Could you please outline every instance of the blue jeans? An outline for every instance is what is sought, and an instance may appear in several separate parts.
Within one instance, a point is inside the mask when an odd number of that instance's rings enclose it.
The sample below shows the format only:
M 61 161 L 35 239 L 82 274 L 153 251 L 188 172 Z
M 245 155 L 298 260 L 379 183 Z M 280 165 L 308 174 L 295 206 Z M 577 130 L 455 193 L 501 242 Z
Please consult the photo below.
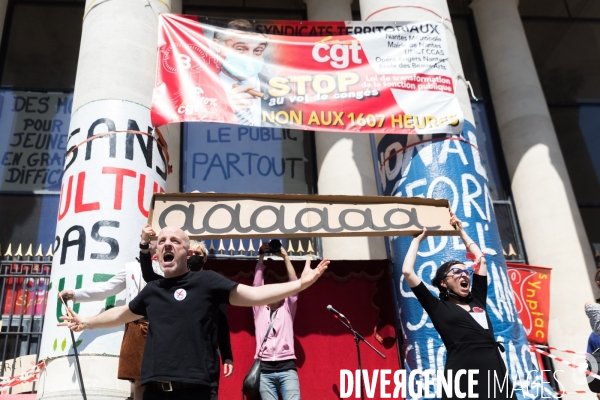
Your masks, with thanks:
M 300 400 L 300 393 L 298 376 L 296 370 L 291 369 L 280 372 L 262 372 L 260 378 L 260 393 L 263 400 L 278 400 L 278 394 L 282 395 L 283 400 Z

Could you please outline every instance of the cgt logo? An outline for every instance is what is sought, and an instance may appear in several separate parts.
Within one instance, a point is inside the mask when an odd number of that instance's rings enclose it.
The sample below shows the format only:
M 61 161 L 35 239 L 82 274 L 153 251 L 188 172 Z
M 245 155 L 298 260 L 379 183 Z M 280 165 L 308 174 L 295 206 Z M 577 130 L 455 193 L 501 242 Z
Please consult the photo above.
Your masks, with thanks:
M 352 41 L 350 44 L 346 43 L 337 43 L 332 45 L 322 42 L 317 43 L 313 48 L 312 55 L 314 60 L 321 63 L 329 62 L 332 67 L 338 69 L 343 69 L 349 66 L 350 58 L 354 64 L 362 64 L 362 59 L 360 58 L 359 51 L 361 48 L 358 41 Z

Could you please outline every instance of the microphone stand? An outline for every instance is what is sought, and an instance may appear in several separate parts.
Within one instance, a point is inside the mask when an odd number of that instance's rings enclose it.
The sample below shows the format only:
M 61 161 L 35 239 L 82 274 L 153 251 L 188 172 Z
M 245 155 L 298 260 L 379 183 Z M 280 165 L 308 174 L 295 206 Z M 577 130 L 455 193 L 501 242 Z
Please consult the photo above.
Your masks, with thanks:
M 357 351 L 358 363 L 359 376 L 361 392 L 361 399 L 364 400 L 365 396 L 364 383 L 362 371 L 362 365 L 360 349 L 359 342 L 362 341 L 365 343 L 374 351 L 380 356 L 385 359 L 387 357 L 375 348 L 361 335 L 357 331 L 353 329 L 348 319 L 344 317 L 345 321 L 341 319 L 335 314 L 335 318 L 337 319 L 353 333 Z
M 76 363 L 76 367 L 79 380 L 79 384 L 83 399 L 83 400 L 87 400 L 84 384 L 82 377 L 81 367 L 80 365 L 78 353 L 76 346 L 76 343 L 73 331 L 69 329 L 71 336 L 72 340 L 75 359 Z
M 78 376 L 80 389 L 82 394 L 83 400 L 87 400 L 87 398 L 83 380 L 82 375 L 78 352 L 76 347 L 77 347 L 73 331 L 69 329 L 72 340 L 72 344 L 74 353 L 76 369 Z M 69 310 L 63 298 L 59 296 L 60 299 L 65 307 L 67 315 L 72 318 L 71 312 Z

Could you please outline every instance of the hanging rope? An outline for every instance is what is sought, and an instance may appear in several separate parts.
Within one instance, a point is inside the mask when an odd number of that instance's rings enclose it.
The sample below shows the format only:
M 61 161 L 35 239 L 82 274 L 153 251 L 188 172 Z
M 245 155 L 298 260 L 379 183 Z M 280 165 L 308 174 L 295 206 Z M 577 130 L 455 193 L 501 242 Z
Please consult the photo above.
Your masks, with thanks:
M 364 19 L 364 21 L 368 21 L 371 17 L 378 13 L 392 9 L 399 8 L 414 8 L 423 10 L 432 13 L 437 16 L 443 20 L 446 19 L 451 22 L 450 18 L 444 17 L 436 12 L 428 8 L 420 6 L 410 5 L 402 5 L 400 6 L 396 6 L 386 7 L 379 10 L 373 12 Z
M 458 141 L 466 143 L 472 147 L 477 150 L 477 151 L 483 159 L 483 155 L 479 149 L 474 145 L 465 139 L 460 137 L 448 137 L 444 138 L 434 138 L 420 141 L 406 146 L 392 153 L 386 158 L 381 162 L 379 164 L 379 168 L 381 172 L 385 164 L 392 158 L 398 154 L 412 147 L 418 146 L 424 143 L 432 142 L 445 141 Z
M 142 135 L 147 136 L 155 140 L 162 150 L 165 156 L 166 164 L 167 164 L 168 174 L 172 173 L 172 167 L 169 162 L 170 162 L 170 158 L 167 144 L 162 134 L 158 127 L 155 130 L 157 137 L 155 137 L 151 134 L 145 132 L 134 130 L 118 130 L 110 131 L 99 133 L 87 138 L 75 146 L 69 149 L 65 156 L 65 159 L 68 158 L 71 153 L 83 145 L 95 139 L 109 135 L 117 133 L 126 133 Z

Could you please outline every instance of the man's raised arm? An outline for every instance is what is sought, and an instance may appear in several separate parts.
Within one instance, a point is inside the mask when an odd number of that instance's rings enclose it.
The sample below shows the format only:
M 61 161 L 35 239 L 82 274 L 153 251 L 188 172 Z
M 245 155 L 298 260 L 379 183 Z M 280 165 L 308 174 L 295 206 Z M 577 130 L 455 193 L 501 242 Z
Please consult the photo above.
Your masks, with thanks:
M 230 304 L 237 306 L 258 306 L 276 302 L 304 290 L 317 281 L 327 268 L 330 261 L 326 259 L 321 261 L 315 269 L 310 268 L 310 260 L 306 261 L 305 267 L 299 280 L 289 282 L 253 287 L 239 284 L 231 290 L 229 298 Z
M 144 316 L 137 315 L 130 311 L 128 305 L 121 306 L 112 308 L 100 314 L 90 317 L 79 317 L 73 310 L 69 309 L 69 313 L 73 316 L 72 318 L 67 316 L 60 317 L 64 322 L 58 324 L 58 326 L 65 326 L 74 331 L 79 332 L 85 330 L 107 328 L 115 327 L 141 318 Z
M 61 291 L 58 296 L 63 298 L 65 301 L 72 300 L 77 303 L 85 302 L 102 301 L 109 297 L 117 294 L 126 289 L 126 276 L 125 267 L 108 281 L 95 284 L 86 288 L 71 290 L 69 289 Z

